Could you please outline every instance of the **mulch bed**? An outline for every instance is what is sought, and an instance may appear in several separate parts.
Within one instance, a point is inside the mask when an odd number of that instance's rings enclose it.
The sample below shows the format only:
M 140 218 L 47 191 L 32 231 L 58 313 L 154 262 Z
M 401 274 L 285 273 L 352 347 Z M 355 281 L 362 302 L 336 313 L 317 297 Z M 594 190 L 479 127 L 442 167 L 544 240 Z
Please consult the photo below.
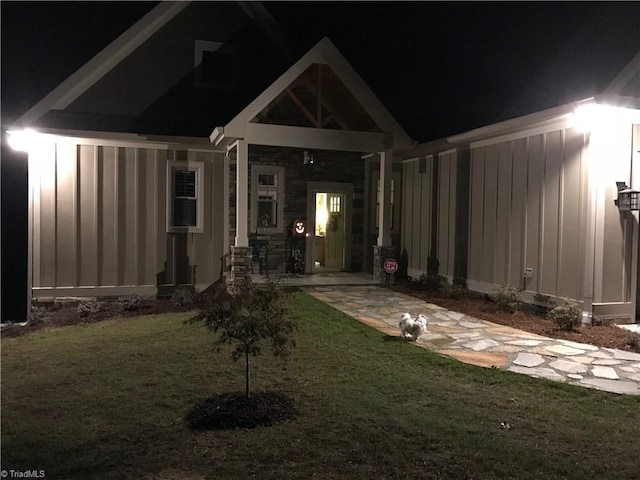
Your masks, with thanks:
M 169 298 L 158 298 L 151 297 L 144 298 L 141 307 L 133 310 L 125 310 L 120 302 L 115 299 L 99 300 L 100 306 L 98 311 L 82 317 L 78 311 L 78 302 L 74 301 L 59 303 L 44 303 L 37 306 L 38 313 L 33 321 L 24 326 L 15 325 L 2 331 L 2 337 L 13 337 L 48 328 L 53 328 L 81 324 L 89 324 L 111 319 L 124 319 L 144 315 L 159 314 L 182 311 L 186 309 L 178 306 Z
M 615 348 L 640 353 L 640 334 L 627 331 L 611 325 L 587 327 L 578 327 L 571 331 L 562 330 L 544 315 L 529 311 L 519 310 L 513 313 L 501 311 L 494 303 L 486 299 L 473 297 L 452 298 L 440 292 L 421 289 L 412 283 L 403 282 L 392 286 L 394 290 L 452 310 L 482 319 L 544 336 L 595 345 L 600 347 Z M 144 298 L 142 306 L 135 310 L 123 310 L 121 303 L 115 300 L 101 301 L 99 312 L 83 317 L 78 314 L 77 302 L 71 302 L 45 306 L 46 314 L 41 315 L 40 321 L 32 322 L 23 327 L 16 326 L 2 331 L 2 337 L 12 337 L 43 329 L 85 323 L 93 323 L 109 319 L 125 319 L 134 316 L 184 311 L 185 308 L 180 307 L 170 298 Z
M 271 426 L 295 418 L 296 410 L 292 400 L 285 395 L 277 392 L 260 392 L 252 394 L 248 399 L 243 393 L 224 393 L 207 398 L 193 407 L 186 417 L 187 424 L 194 430 L 225 430 L 239 428 L 254 428 L 260 426 Z
M 548 337 L 562 339 L 580 343 L 586 343 L 601 347 L 614 348 L 640 353 L 640 334 L 627 331 L 612 325 L 577 327 L 570 331 L 565 331 L 559 328 L 554 322 L 543 315 L 526 311 L 518 310 L 512 313 L 502 311 L 492 302 L 484 298 L 475 298 L 465 297 L 458 299 L 451 298 L 442 293 L 434 291 L 421 290 L 411 284 L 402 283 L 391 286 L 394 290 L 423 300 L 457 312 L 463 313 L 481 319 Z

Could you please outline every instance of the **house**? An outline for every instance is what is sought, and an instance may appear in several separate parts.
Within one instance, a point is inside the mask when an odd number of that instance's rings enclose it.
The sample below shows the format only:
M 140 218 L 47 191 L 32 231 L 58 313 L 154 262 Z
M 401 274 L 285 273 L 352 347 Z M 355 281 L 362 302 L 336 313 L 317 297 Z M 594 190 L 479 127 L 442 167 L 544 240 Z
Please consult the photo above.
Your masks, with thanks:
M 407 273 L 414 278 L 433 272 L 485 293 L 504 284 L 521 287 L 526 301 L 548 305 L 568 297 L 581 303 L 585 324 L 595 319 L 631 322 L 638 319 L 638 212 L 621 209 L 617 184 L 639 189 L 640 107 L 638 54 L 602 94 L 417 146 L 332 43 L 326 37 L 304 54 L 290 50 L 290 43 L 260 3 L 163 2 L 25 114 L 15 127 L 32 127 L 37 133 L 22 132 L 29 154 L 29 291 L 33 299 L 163 293 L 182 286 L 201 290 L 222 278 L 228 282 L 257 273 L 369 272 L 382 281 L 384 259 L 406 255 Z
M 623 323 L 638 321 L 640 304 L 638 211 L 627 211 L 615 203 L 619 195 L 617 183 L 640 190 L 640 56 L 639 52 L 603 93 L 591 98 L 476 129 L 422 145 L 402 153 L 403 163 L 402 233 L 401 247 L 408 255 L 408 275 L 415 277 L 430 271 L 466 283 L 471 290 L 488 292 L 505 284 L 522 288 L 525 301 L 545 305 L 561 303 L 566 297 L 582 304 L 583 322 L 591 323 L 593 318 Z
M 24 144 L 29 156 L 29 278 L 31 298 L 38 300 L 66 297 L 93 297 L 135 293 L 152 295 L 183 286 L 201 290 L 223 278 L 230 282 L 258 271 L 306 273 L 321 271 L 369 271 L 399 240 L 399 188 L 400 164 L 392 165 L 395 153 L 414 144 L 328 38 L 296 60 L 270 15 L 257 3 L 163 2 L 16 121 L 11 141 Z

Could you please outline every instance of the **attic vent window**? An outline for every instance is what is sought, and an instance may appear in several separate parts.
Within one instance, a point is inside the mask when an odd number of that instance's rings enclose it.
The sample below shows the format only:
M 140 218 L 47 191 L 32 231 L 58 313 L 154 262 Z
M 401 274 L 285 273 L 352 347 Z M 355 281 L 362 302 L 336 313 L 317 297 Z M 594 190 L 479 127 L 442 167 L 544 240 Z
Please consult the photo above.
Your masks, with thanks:
M 234 55 L 235 50 L 233 46 L 219 42 L 215 42 L 196 40 L 195 45 L 194 58 L 195 82 L 197 86 L 212 87 L 229 87 L 233 86 L 234 71 L 235 66 Z
M 206 83 L 225 82 L 231 81 L 232 77 L 232 59 L 231 55 L 219 52 L 214 52 L 204 51 L 203 54 L 201 68 L 201 80 Z

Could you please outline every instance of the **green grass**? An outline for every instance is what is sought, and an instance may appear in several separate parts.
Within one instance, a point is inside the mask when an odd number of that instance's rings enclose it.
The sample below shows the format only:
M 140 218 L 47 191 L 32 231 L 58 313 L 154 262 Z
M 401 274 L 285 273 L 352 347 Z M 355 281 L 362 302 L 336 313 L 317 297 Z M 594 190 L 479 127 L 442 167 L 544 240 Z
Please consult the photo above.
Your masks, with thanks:
M 297 419 L 275 426 L 256 429 L 194 433 L 187 428 L 183 417 L 195 403 L 215 393 L 243 390 L 243 364 L 211 351 L 212 339 L 201 325 L 183 323 L 190 314 L 170 314 L 63 328 L 2 340 L 2 469 L 46 469 L 47 478 L 147 478 L 169 469 L 198 473 L 206 479 L 358 478 L 367 479 L 423 478 L 432 479 L 638 479 L 640 429 L 640 398 L 610 394 L 499 371 L 468 366 L 385 336 L 301 293 L 294 294 L 293 306 L 301 318 L 298 347 L 286 372 L 266 353 L 253 362 L 253 391 L 278 390 L 294 398 L 298 411 Z M 505 420 L 513 429 L 499 429 Z

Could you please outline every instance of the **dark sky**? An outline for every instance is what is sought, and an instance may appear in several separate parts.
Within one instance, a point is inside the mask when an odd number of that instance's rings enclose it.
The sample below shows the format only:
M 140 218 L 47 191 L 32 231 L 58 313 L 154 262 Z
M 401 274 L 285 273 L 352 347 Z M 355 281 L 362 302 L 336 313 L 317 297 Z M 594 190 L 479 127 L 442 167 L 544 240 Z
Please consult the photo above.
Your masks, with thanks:
M 489 2 L 264 2 L 266 6 L 301 49 L 301 54 L 324 36 L 328 36 L 412 137 L 421 142 L 589 96 L 604 88 L 640 48 L 640 2 Z M 27 109 L 154 6 L 156 2 L 2 2 L 2 92 L 3 124 Z
M 593 95 L 603 89 L 640 48 L 640 2 L 592 2 L 504 2 L 490 3 L 446 2 L 347 2 L 314 4 L 277 2 L 266 4 L 281 23 L 301 37 L 316 38 L 327 34 L 414 139 L 424 141 Z

